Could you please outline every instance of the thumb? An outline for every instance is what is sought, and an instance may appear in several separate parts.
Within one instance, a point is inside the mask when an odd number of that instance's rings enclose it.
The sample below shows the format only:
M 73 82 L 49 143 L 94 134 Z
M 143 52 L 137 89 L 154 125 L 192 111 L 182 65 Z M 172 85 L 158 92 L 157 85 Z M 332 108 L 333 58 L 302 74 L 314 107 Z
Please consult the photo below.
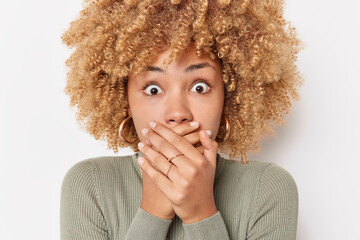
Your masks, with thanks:
M 200 140 L 203 147 L 203 154 L 206 159 L 212 164 L 215 169 L 216 166 L 216 161 L 218 146 L 217 142 L 211 139 L 204 130 L 201 130 L 200 136 Z M 211 134 L 211 131 L 210 132 Z

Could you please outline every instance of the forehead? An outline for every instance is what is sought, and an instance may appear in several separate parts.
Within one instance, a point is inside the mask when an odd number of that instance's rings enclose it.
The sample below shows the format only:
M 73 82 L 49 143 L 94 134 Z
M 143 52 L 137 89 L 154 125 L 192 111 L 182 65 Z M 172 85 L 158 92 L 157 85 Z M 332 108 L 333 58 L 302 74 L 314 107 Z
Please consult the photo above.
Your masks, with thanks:
M 150 66 L 153 66 L 164 67 L 164 69 L 175 67 L 185 68 L 192 64 L 196 64 L 202 62 L 207 62 L 211 64 L 213 66 L 221 70 L 221 67 L 218 59 L 212 60 L 208 55 L 204 53 L 199 56 L 196 53 L 196 49 L 193 43 L 182 52 L 182 53 L 179 58 L 167 65 L 164 64 L 165 62 L 168 58 L 172 51 L 171 49 L 168 49 L 162 52 L 159 52 L 157 56 L 153 59 L 150 62 Z

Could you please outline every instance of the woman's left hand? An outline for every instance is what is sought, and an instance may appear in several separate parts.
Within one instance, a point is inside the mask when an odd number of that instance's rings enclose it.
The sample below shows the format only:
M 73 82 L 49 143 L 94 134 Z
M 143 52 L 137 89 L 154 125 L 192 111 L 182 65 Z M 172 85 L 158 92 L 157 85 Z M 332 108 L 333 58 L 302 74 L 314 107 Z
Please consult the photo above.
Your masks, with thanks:
M 142 170 L 148 174 L 152 180 L 172 203 L 175 213 L 182 219 L 183 223 L 187 224 L 200 221 L 213 215 L 217 212 L 213 192 L 213 188 L 216 165 L 216 158 L 218 147 L 217 142 L 208 137 L 204 130 L 201 130 L 200 136 L 200 140 L 204 150 L 203 155 L 189 142 L 175 132 L 158 122 L 149 122 L 150 128 L 142 129 L 143 135 L 160 151 L 158 152 L 148 145 L 143 142 L 144 146 L 140 149 L 144 154 L 146 158 L 139 157 L 138 161 L 143 160 L 141 166 Z M 171 162 L 167 160 L 179 154 L 185 154 L 174 158 Z M 167 171 L 169 176 L 166 177 Z

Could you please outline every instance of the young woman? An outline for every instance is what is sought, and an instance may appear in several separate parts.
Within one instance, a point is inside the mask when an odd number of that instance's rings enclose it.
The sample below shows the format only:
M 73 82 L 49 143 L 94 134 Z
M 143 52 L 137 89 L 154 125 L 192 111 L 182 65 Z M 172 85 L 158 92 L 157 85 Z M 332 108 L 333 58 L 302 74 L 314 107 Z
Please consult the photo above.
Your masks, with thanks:
M 248 151 L 259 148 L 257 141 L 273 130 L 270 123 L 285 124 L 281 114 L 287 114 L 291 106 L 289 95 L 298 100 L 297 86 L 301 86 L 302 80 L 295 65 L 296 55 L 300 48 L 293 28 L 288 27 L 282 17 L 282 1 L 224 1 L 186 0 L 160 1 L 156 0 L 134 1 L 88 1 L 78 20 L 73 21 L 62 37 L 66 45 L 77 48 L 66 63 L 70 68 L 66 90 L 71 99 L 71 106 L 77 106 L 77 118 L 96 139 L 106 140 L 110 148 L 117 152 L 119 148 L 130 146 L 136 154 L 128 156 L 107 156 L 88 159 L 79 162 L 68 171 L 63 182 L 61 196 L 61 239 L 258 239 L 296 239 L 298 200 L 296 184 L 288 172 L 275 164 L 247 160 Z M 229 154 L 230 158 L 221 157 L 219 153 Z

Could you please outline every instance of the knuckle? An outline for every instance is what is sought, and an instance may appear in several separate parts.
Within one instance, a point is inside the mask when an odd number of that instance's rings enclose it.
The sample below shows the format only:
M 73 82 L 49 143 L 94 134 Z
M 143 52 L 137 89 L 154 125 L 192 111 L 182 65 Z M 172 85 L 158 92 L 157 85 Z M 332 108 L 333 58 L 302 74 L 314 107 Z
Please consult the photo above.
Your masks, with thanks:
M 189 189 L 191 185 L 190 181 L 186 180 L 185 179 L 182 183 L 182 187 L 185 189 Z
M 153 163 L 157 166 L 159 166 L 161 163 L 162 162 L 161 157 L 158 156 L 154 158 Z
M 189 167 L 188 173 L 190 178 L 192 179 L 196 179 L 199 175 L 200 171 L 199 168 L 195 167 L 191 167 L 190 169 Z
M 208 167 L 208 162 L 206 161 L 200 161 L 199 166 L 198 170 L 197 168 L 198 172 L 200 172 L 200 169 L 206 169 L 204 168 Z
M 186 196 L 182 193 L 178 192 L 175 196 L 174 199 L 174 203 L 177 205 L 182 205 L 182 203 L 186 202 Z

